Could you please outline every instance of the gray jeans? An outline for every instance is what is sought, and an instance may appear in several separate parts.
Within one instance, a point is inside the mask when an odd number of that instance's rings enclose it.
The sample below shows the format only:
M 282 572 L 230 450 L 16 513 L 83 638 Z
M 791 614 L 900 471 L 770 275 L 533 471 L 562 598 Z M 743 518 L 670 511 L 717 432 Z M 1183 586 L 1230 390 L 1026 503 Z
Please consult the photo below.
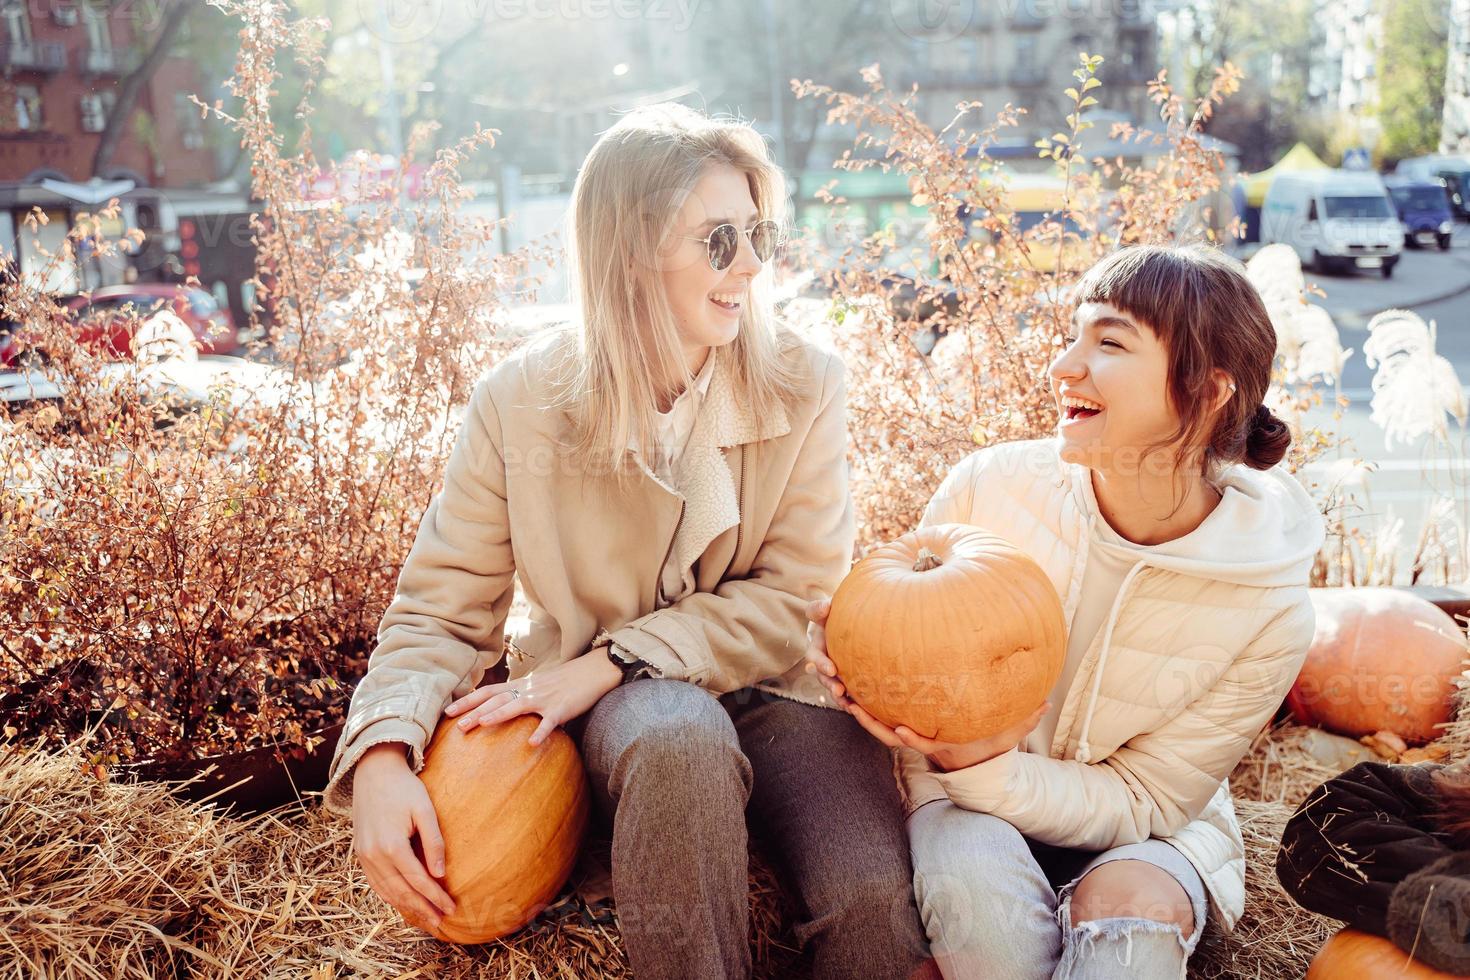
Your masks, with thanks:
M 1181 852 L 1163 840 L 1153 839 L 1092 853 L 1031 842 L 1006 820 L 940 800 L 924 804 L 911 814 L 908 822 L 918 904 L 940 968 L 946 979 L 981 978 L 988 980 L 1077 980 L 1182 978 L 1205 922 L 1209 902 L 1202 879 Z M 1189 896 L 1194 912 L 1194 929 L 1187 939 L 1176 925 L 1141 917 L 1121 917 L 1071 923 L 1071 893 L 1084 875 L 1102 863 L 1127 859 L 1146 861 L 1173 875 Z
M 619 926 L 633 972 L 640 979 L 746 977 L 752 972 L 748 940 L 748 806 L 752 826 L 768 838 L 803 907 L 795 935 L 814 944 L 814 976 L 892 978 L 935 974 L 914 900 L 908 846 L 889 753 L 843 712 L 803 704 L 748 689 L 717 697 L 682 680 L 641 679 L 614 689 L 567 729 L 578 740 L 599 810 L 612 820 L 612 879 Z

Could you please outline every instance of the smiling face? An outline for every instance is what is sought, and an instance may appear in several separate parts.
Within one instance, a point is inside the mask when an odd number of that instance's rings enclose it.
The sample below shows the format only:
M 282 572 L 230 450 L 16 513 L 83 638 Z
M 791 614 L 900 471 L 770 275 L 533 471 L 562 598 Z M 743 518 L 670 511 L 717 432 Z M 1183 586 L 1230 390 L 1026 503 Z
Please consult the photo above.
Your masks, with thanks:
M 682 205 L 674 224 L 660 268 L 662 282 L 687 359 L 694 365 L 702 359 L 704 349 L 730 344 L 739 332 L 741 313 L 749 299 L 750 283 L 762 268 L 745 233 L 762 217 L 751 194 L 750 182 L 745 173 L 729 164 L 712 164 L 705 170 Z M 740 229 L 737 254 L 729 267 L 717 271 L 710 267 L 707 244 L 690 239 L 706 238 L 718 224 L 729 223 Z
M 1171 453 L 1144 454 L 1149 448 L 1169 443 L 1181 421 L 1168 400 L 1169 351 L 1150 327 L 1107 303 L 1087 302 L 1077 307 L 1067 345 L 1048 368 L 1052 390 L 1060 415 L 1061 455 L 1063 460 L 1118 474 L 1136 473 L 1142 464 L 1167 471 L 1173 466 Z

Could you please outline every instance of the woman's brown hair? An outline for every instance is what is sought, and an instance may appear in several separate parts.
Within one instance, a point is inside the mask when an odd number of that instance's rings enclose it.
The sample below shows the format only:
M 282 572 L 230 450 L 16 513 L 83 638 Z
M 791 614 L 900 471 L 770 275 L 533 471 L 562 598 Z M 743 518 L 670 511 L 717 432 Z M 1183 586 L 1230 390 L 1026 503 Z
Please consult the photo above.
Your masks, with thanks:
M 1223 465 L 1240 461 L 1256 469 L 1269 469 L 1283 458 L 1292 440 L 1288 427 L 1263 404 L 1277 345 L 1276 334 L 1262 300 L 1240 263 L 1205 243 L 1185 246 L 1136 245 L 1122 248 L 1101 259 L 1082 276 L 1075 289 L 1076 302 L 1108 303 L 1151 328 L 1169 352 L 1168 393 L 1181 424 L 1168 442 L 1179 447 L 1175 465 L 1183 464 L 1188 453 L 1202 448 L 1207 477 Z M 1218 368 L 1230 376 L 1237 388 L 1219 411 L 1212 414 L 1210 408 L 1217 391 L 1211 374 Z

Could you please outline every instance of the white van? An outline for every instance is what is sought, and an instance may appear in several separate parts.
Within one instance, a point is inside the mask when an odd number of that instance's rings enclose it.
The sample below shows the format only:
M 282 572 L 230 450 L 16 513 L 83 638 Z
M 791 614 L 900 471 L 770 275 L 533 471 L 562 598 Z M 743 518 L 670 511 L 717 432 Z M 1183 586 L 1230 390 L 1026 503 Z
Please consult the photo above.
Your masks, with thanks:
M 1394 205 L 1380 176 L 1369 171 L 1321 170 L 1282 174 L 1274 179 L 1267 192 L 1261 214 L 1261 242 L 1290 244 L 1303 264 L 1322 272 L 1331 269 L 1376 269 L 1389 278 L 1402 250 L 1403 233 Z

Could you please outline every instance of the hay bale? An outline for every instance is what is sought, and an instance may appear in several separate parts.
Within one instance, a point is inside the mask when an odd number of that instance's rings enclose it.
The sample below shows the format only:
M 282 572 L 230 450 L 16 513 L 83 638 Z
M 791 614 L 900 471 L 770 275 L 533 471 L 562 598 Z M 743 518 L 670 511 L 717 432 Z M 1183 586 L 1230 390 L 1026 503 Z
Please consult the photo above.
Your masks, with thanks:
M 608 843 L 595 839 L 586 850 L 569 891 L 531 926 L 506 940 L 474 948 L 441 943 L 409 926 L 372 892 L 350 853 L 350 825 L 314 804 L 242 821 L 218 816 L 210 807 L 180 802 L 160 786 L 101 783 L 87 773 L 78 753 L 11 752 L 0 758 L 0 874 L 7 914 L 0 921 L 0 950 L 26 974 L 67 978 L 337 978 L 360 976 L 471 978 L 628 976 L 607 883 Z M 1297 907 L 1275 881 L 1274 862 L 1282 828 L 1299 800 L 1334 771 L 1311 753 L 1311 731 L 1287 724 L 1262 733 L 1231 778 L 1247 854 L 1247 907 L 1235 931 L 1227 937 L 1208 927 L 1189 969 L 1194 979 L 1298 977 L 1338 923 Z M 753 851 L 750 880 L 752 951 L 757 977 L 809 976 L 810 956 L 797 953 L 790 927 L 796 907 L 758 845 Z M 1470 730 L 1448 733 L 1470 744 Z
M 1221 978 L 1257 978 L 1261 980 L 1299 980 L 1321 945 L 1340 927 L 1338 921 L 1304 910 L 1282 889 L 1275 875 L 1275 858 L 1284 826 L 1295 807 L 1279 801 L 1264 802 L 1236 799 L 1235 806 L 1246 850 L 1246 907 L 1240 921 L 1229 935 L 1221 934 L 1212 924 L 1207 927 L 1190 962 L 1189 977 L 1193 980 L 1217 980 Z
M 1470 761 L 1470 669 L 1457 680 L 1457 687 L 1454 697 L 1455 712 L 1452 719 L 1445 727 L 1442 735 L 1436 742 L 1447 747 L 1449 751 L 1446 761 L 1450 763 Z
M 59 753 L 8 748 L 0 756 L 0 953 L 17 975 L 64 979 L 160 980 L 164 978 L 329 978 L 383 976 L 438 978 L 625 977 L 629 973 L 604 880 L 610 844 L 594 839 L 580 864 L 572 888 L 531 926 L 500 942 L 472 948 L 442 943 L 409 926 L 372 892 L 350 852 L 350 824 L 317 805 L 291 808 L 244 820 L 222 816 L 210 805 L 183 802 L 161 784 L 106 783 L 90 773 L 80 752 L 70 747 Z M 792 901 L 757 848 L 750 874 L 752 951 L 758 977 L 792 977 L 807 974 L 791 933 Z
M 1257 735 L 1248 751 L 1238 764 L 1229 779 L 1232 796 L 1238 800 L 1285 803 L 1294 809 L 1320 784 L 1356 762 L 1376 758 L 1365 748 L 1362 759 L 1344 759 L 1338 766 L 1326 763 L 1318 742 L 1326 736 L 1320 730 L 1290 722 L 1267 727 Z
M 295 978 L 299 977 L 404 976 L 486 980 L 523 977 L 624 977 L 630 974 L 610 901 L 604 897 L 609 842 L 594 839 L 579 863 L 571 888 L 530 926 L 500 941 L 478 946 L 445 944 L 410 926 L 372 891 L 350 852 L 350 822 L 315 805 L 302 813 L 269 815 L 257 820 L 248 854 L 219 883 L 202 947 L 226 968 L 203 967 L 195 973 L 201 977 Z M 757 856 L 750 871 L 752 950 L 757 976 L 786 977 L 800 974 L 788 927 L 787 901 L 768 864 Z
M 11 965 L 11 975 L 64 979 L 107 977 L 128 980 L 187 975 L 185 967 L 208 962 L 211 956 L 196 945 L 201 923 L 196 910 L 208 900 L 213 879 L 233 861 L 243 841 L 236 826 L 206 806 L 181 804 L 160 784 L 117 785 L 99 781 L 74 745 L 54 755 L 36 748 L 0 747 L 0 959 Z

